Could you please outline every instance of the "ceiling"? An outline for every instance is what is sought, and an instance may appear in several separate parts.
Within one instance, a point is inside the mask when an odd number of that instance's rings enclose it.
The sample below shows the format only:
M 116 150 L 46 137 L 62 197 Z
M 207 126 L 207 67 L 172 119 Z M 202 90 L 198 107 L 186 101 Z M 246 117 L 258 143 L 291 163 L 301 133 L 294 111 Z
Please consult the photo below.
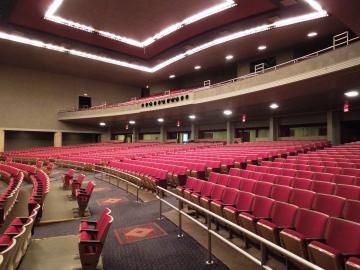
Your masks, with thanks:
M 30 46 L 0 38 L 0 63 L 10 64 L 19 66 L 68 74 L 102 80 L 140 86 L 168 79 L 169 74 L 174 74 L 178 77 L 193 72 L 194 65 L 201 65 L 204 69 L 223 66 L 227 64 L 224 59 L 225 55 L 232 53 L 235 57 L 233 62 L 240 62 L 247 59 L 260 58 L 303 43 L 312 43 L 348 29 L 336 16 L 332 16 L 291 25 L 240 37 L 196 52 L 155 71 L 148 72 L 110 63 L 101 62 L 71 54 L 69 50 L 76 50 L 129 63 L 133 66 L 154 67 L 175 56 L 183 53 L 209 42 L 244 30 L 313 12 L 312 8 L 302 0 L 236 0 L 235 5 L 191 23 L 142 47 L 135 46 L 94 33 L 84 31 L 43 18 L 55 0 L 18 0 L 0 22 L 0 32 L 38 40 L 65 48 L 67 53 Z M 137 0 L 127 1 L 109 0 L 97 1 L 75 0 L 64 0 L 53 15 L 64 19 L 93 27 L 96 31 L 101 30 L 142 42 L 165 28 L 194 14 L 225 3 L 230 0 L 194 0 L 190 1 L 176 0 Z M 310 30 L 320 33 L 316 39 L 310 40 L 305 36 Z M 257 47 L 265 43 L 268 48 L 266 52 L 258 52 Z

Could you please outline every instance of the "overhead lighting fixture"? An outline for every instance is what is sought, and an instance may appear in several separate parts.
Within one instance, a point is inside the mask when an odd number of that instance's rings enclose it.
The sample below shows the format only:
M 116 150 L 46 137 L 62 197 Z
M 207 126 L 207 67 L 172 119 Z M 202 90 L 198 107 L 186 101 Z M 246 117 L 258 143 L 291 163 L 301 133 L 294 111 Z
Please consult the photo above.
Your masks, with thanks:
M 202 68 L 200 67 L 202 66 L 198 65 L 193 68 L 196 70 L 200 70 Z
M 150 88 L 150 86 L 148 85 L 146 85 L 146 88 Z
M 230 110 L 224 110 L 223 113 L 224 115 L 228 116 L 232 114 L 232 111 Z
M 268 48 L 267 47 L 266 45 L 260 45 L 259 47 L 258 45 L 258 50 L 262 51 Z
M 233 7 L 237 5 L 236 1 L 232 0 L 225 0 L 221 3 L 204 10 L 189 17 L 181 21 L 167 27 L 163 29 L 159 32 L 149 37 L 142 41 L 136 40 L 126 37 L 114 34 L 106 31 L 93 28 L 93 27 L 69 20 L 56 15 L 55 14 L 59 9 L 62 4 L 63 4 L 64 0 L 54 0 L 47 10 L 45 14 L 44 19 L 69 27 L 74 28 L 79 30 L 97 34 L 106 38 L 110 39 L 130 45 L 137 47 L 144 48 L 149 45 L 162 38 L 186 26 L 210 16 L 218 13 Z
M 232 55 L 228 55 L 224 58 L 226 58 L 226 60 L 231 60 L 235 57 Z
M 356 97 L 359 95 L 359 92 L 354 90 L 353 91 L 349 91 L 343 94 L 347 97 L 351 97 L 349 98 Z
M 129 123 L 129 124 L 134 125 L 136 122 L 134 120 L 130 120 Z
M 288 18 L 274 22 L 274 23 L 262 25 L 237 32 L 213 40 L 188 50 L 183 53 L 174 56 L 156 65 L 151 67 L 135 64 L 121 60 L 95 54 L 74 49 L 68 49 L 64 47 L 21 36 L 0 32 L 0 39 L 12 41 L 50 50 L 64 53 L 88 59 L 110 64 L 123 67 L 150 73 L 154 73 L 176 62 L 189 56 L 207 49 L 227 42 L 273 29 L 292 25 L 317 19 L 328 16 L 327 12 L 321 9 L 321 6 L 316 1 L 310 0 L 303 0 L 306 2 L 312 7 L 313 7 L 315 11 L 307 14 Z M 49 16 L 54 14 L 64 0 L 55 0 L 46 13 L 45 17 Z M 90 28 L 84 29 L 89 32 L 94 30 Z
M 271 103 L 269 107 L 272 109 L 276 109 L 280 107 L 279 106 L 277 103 L 272 103 L 272 105 Z
M 99 125 L 102 126 L 106 126 L 106 123 L 104 122 L 100 122 Z
M 193 119 L 192 120 L 196 119 L 196 116 L 194 115 L 189 115 L 189 119 Z
M 319 34 L 316 32 L 311 32 L 306 35 L 310 38 L 317 36 Z
M 158 118 L 157 121 L 161 123 L 165 121 L 164 120 L 163 118 Z
M 173 73 L 172 75 L 169 76 L 170 79 L 172 79 L 176 77 Z
M 86 93 L 84 93 L 83 96 L 87 97 L 89 95 Z

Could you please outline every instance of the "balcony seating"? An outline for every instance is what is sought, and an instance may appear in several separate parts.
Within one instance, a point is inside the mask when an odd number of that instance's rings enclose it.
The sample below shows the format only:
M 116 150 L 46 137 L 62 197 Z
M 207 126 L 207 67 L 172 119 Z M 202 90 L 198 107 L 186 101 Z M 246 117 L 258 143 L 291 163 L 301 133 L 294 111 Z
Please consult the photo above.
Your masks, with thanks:
M 63 188 L 66 189 L 70 189 L 70 182 L 73 178 L 75 173 L 75 170 L 73 169 L 69 169 L 67 173 L 63 175 Z
M 297 212 L 294 225 L 294 229 L 285 229 L 280 232 L 280 241 L 282 246 L 289 251 L 295 254 L 304 258 L 308 259 L 307 248 L 307 244 L 311 241 L 315 240 L 320 240 L 324 238 L 324 233 L 327 222 L 329 217 L 325 214 L 320 213 L 315 211 L 300 208 Z
M 360 224 L 353 222 L 336 218 L 330 218 L 325 229 L 324 242 L 312 241 L 308 246 L 309 257 L 312 262 L 325 269 L 330 270 L 339 270 L 343 269 L 344 262 L 344 258 L 352 256 L 360 255 Z
M 78 203 L 79 209 L 79 216 L 84 216 L 85 212 L 92 194 L 95 185 L 93 181 L 89 181 L 85 189 L 77 189 L 75 193 L 76 198 Z
M 108 233 L 110 227 L 113 221 L 113 217 L 108 213 L 101 218 L 103 219 L 98 221 L 98 228 L 94 229 L 82 229 L 79 236 L 79 248 L 80 260 L 82 265 L 82 269 L 87 270 L 95 270 L 99 261 L 100 256 Z
M 270 220 L 265 219 L 261 219 L 257 222 L 256 227 L 258 233 L 263 237 L 268 240 L 280 245 L 279 232 L 284 229 L 292 228 L 294 223 L 296 212 L 297 214 L 298 207 L 294 205 L 282 202 L 275 201 L 273 206 L 270 218 Z

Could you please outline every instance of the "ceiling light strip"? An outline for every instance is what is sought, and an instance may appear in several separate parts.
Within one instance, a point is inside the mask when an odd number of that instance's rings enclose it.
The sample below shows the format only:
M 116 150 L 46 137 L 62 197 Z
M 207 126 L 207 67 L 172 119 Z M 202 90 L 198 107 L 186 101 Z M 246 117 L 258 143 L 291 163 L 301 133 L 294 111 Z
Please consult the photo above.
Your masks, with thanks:
M 0 39 L 8 40 L 28 45 L 44 48 L 51 50 L 65 53 L 93 60 L 142 71 L 144 72 L 153 73 L 163 68 L 184 58 L 214 46 L 243 37 L 251 35 L 273 29 L 317 19 L 327 16 L 326 11 L 323 10 L 315 12 L 278 21 L 274 23 L 260 26 L 237 32 L 224 37 L 218 38 L 212 41 L 203 44 L 185 52 L 177 55 L 168 59 L 153 67 L 149 67 L 130 63 L 128 62 L 84 52 L 78 50 L 74 50 L 32 39 L 15 35 L 0 32 Z M 308 2 L 313 0 L 304 0 Z
M 152 36 L 148 38 L 143 41 L 139 41 L 102 30 L 97 30 L 90 26 L 69 20 L 56 15 L 55 14 L 63 3 L 63 0 L 55 0 L 49 7 L 45 14 L 44 19 L 60 24 L 80 30 L 92 33 L 98 34 L 104 37 L 134 46 L 143 48 L 168 35 L 176 31 L 185 26 L 193 23 L 215 14 L 216 14 L 233 7 L 238 4 L 233 0 L 226 0 L 222 3 L 209 8 L 193 15 L 187 18 L 182 21 L 175 24 L 169 26 Z

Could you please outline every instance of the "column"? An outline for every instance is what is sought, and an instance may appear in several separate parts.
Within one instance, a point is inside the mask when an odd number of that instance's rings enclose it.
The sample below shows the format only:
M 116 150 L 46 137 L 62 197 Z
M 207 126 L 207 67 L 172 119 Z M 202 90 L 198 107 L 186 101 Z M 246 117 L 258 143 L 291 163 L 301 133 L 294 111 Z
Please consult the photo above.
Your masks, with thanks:
M 198 128 L 193 122 L 191 125 L 191 128 L 190 141 L 196 141 L 198 138 Z
M 101 143 L 110 141 L 111 139 L 111 131 L 110 129 L 101 133 Z
M 54 135 L 54 147 L 62 147 L 62 132 L 55 132 Z
M 163 125 L 161 125 L 160 128 L 160 142 L 166 142 L 167 138 L 167 130 L 165 126 Z
M 229 119 L 226 123 L 227 135 L 227 144 L 232 144 L 234 140 L 234 125 Z
M 278 140 L 279 132 L 279 120 L 276 118 L 272 117 L 270 118 L 269 127 L 269 139 L 270 141 L 274 141 Z
M 338 113 L 332 111 L 328 111 L 327 114 L 327 137 L 329 141 L 330 141 L 332 145 L 339 145 L 341 142 L 340 121 L 340 118 Z
M 133 130 L 132 137 L 132 143 L 136 143 L 137 142 L 139 137 L 138 130 L 134 128 Z
M 4 152 L 5 150 L 5 131 L 2 129 L 0 129 L 0 152 Z

